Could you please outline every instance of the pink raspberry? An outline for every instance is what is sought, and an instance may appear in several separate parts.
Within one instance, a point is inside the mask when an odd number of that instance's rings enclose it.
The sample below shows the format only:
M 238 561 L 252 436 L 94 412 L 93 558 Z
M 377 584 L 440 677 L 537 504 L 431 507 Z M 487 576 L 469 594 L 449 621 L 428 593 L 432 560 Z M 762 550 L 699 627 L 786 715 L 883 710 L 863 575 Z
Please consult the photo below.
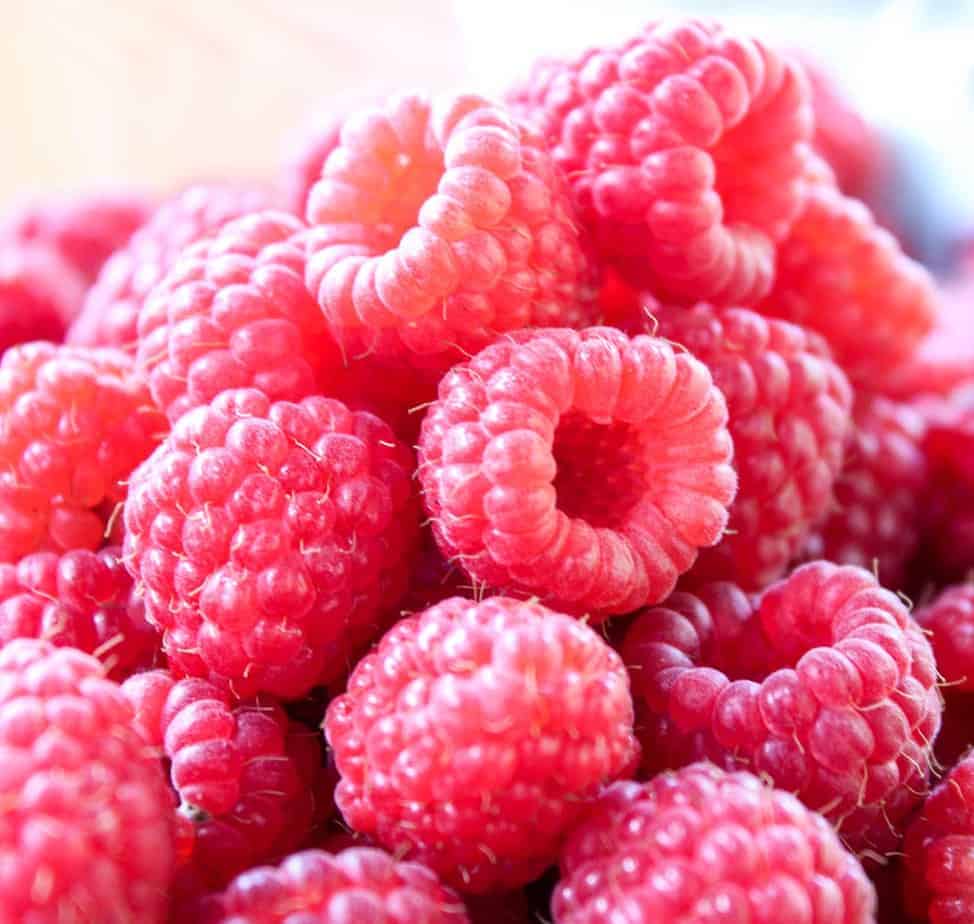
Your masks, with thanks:
M 215 231 L 232 219 L 268 207 L 271 198 L 265 190 L 252 187 L 213 184 L 192 186 L 160 205 L 146 224 L 134 233 L 126 246 L 120 249 L 105 263 L 86 299 L 83 310 L 68 332 L 68 343 L 83 345 L 113 346 L 135 352 L 138 314 L 148 293 L 166 273 L 186 246 Z
M 903 894 L 907 908 L 916 921 L 932 924 L 966 924 L 974 919 L 974 753 L 959 763 L 928 797 L 919 816 L 911 825 L 904 842 L 905 870 Z
M 816 561 L 800 568 L 752 602 L 733 584 L 713 583 L 693 594 L 676 593 L 663 606 L 643 612 L 630 627 L 622 647 L 640 719 L 644 772 L 649 773 L 706 758 L 729 767 L 743 766 L 769 778 L 830 819 L 852 849 L 885 852 L 895 847 L 905 819 L 925 791 L 942 710 L 935 663 L 929 643 L 897 596 L 881 588 L 868 571 Z
M 42 640 L 18 639 L 0 649 L 0 869 L 0 923 L 93 922 L 161 924 L 165 921 L 166 896 L 173 867 L 172 809 L 158 765 L 146 757 L 144 744 L 131 726 L 131 710 L 117 685 L 105 678 L 102 666 L 92 657 L 70 648 L 56 648 Z
M 631 769 L 637 756 L 628 683 L 621 660 L 596 632 L 577 620 L 533 603 L 495 596 L 480 603 L 455 597 L 395 625 L 353 671 L 346 693 L 330 704 L 324 726 L 341 776 L 335 799 L 347 823 L 395 853 L 425 862 L 448 883 L 473 894 L 516 888 L 535 878 L 556 859 L 559 843 L 599 787 Z
M 833 499 L 833 487 L 841 466 L 852 406 L 851 388 L 820 337 L 792 324 L 763 318 L 747 309 L 717 309 L 703 303 L 691 308 L 656 307 L 651 313 L 660 336 L 682 346 L 707 366 L 727 401 L 730 433 L 734 444 L 734 464 L 738 477 L 738 492 L 731 509 L 727 534 L 715 548 L 703 551 L 691 574 L 697 580 L 732 579 L 746 589 L 759 589 L 781 576 Z
M 61 555 L 51 552 L 38 552 L 24 557 L 16 564 L 0 564 L 0 646 L 16 638 L 43 638 L 58 646 L 70 646 L 95 655 L 113 679 L 122 680 L 136 669 L 152 664 L 158 649 L 158 636 L 145 621 L 143 602 L 121 560 L 121 548 L 108 547 L 96 552 L 79 549 Z
M 565 845 L 560 861 L 561 877 L 552 904 L 555 924 L 595 924 L 599 922 L 671 922 L 675 924 L 711 924 L 737 922 L 756 924 L 873 924 L 877 897 L 858 860 L 844 848 L 830 825 L 787 793 L 767 787 L 749 772 L 727 773 L 709 764 L 696 764 L 673 773 L 664 773 L 646 784 L 618 783 L 609 787 Z
M 951 689 L 974 693 L 974 585 L 963 584 L 948 588 L 933 601 L 916 612 L 916 620 L 929 635 L 939 671 Z
M 735 487 L 725 402 L 703 364 L 661 340 L 645 336 L 631 338 L 612 328 L 592 328 L 579 332 L 560 329 L 510 334 L 443 377 L 438 400 L 426 413 L 420 441 L 420 478 L 440 549 L 478 581 L 510 593 L 532 595 L 556 609 L 600 619 L 663 599 L 694 561 L 699 548 L 716 544 L 724 528 Z
M 57 346 L 40 341 L 9 349 L 0 361 L 0 561 L 13 562 L 40 549 L 56 551 L 100 548 L 111 529 L 116 505 L 125 499 L 127 478 L 136 466 L 147 457 L 166 430 L 165 421 L 152 404 L 146 388 L 132 376 L 131 362 L 124 354 L 112 350 Z
M 303 223 L 283 212 L 260 212 L 229 222 L 212 236 L 190 246 L 146 299 L 138 320 L 137 369 L 147 376 L 154 399 L 173 422 L 192 408 L 207 403 L 227 388 L 257 387 L 274 400 L 298 400 L 312 393 L 326 393 L 342 362 L 318 306 L 304 286 Z
M 774 276 L 775 245 L 788 231 L 803 203 L 802 154 L 813 130 L 809 94 L 799 68 L 758 41 L 734 34 L 718 23 L 688 20 L 650 25 L 618 46 L 593 48 L 574 61 L 543 62 L 513 100 L 536 119 L 552 145 L 555 159 L 569 177 L 573 198 L 604 259 L 618 268 L 632 284 L 673 302 L 710 301 L 723 304 L 749 304 L 767 292 Z
M 384 628 L 381 621 L 405 590 L 417 518 L 411 493 L 412 457 L 380 419 L 351 411 L 338 401 L 312 396 L 299 403 L 273 402 L 256 389 L 230 390 L 183 416 L 158 451 L 133 475 L 125 515 L 126 566 L 144 587 L 147 617 L 164 632 L 163 646 L 176 672 L 211 679 L 242 697 L 264 692 L 292 700 L 345 673 L 354 654 Z

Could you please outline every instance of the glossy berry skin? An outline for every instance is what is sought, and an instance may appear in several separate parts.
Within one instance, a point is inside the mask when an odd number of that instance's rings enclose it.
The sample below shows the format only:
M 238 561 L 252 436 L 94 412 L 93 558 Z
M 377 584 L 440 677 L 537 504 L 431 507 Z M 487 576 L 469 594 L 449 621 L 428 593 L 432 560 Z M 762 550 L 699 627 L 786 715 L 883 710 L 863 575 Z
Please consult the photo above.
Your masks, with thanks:
M 915 921 L 933 924 L 965 924 L 974 918 L 974 753 L 960 761 L 928 797 L 919 816 L 910 826 L 903 847 L 905 853 L 903 895 L 907 908 Z
M 133 475 L 125 515 L 125 562 L 145 592 L 147 618 L 164 632 L 163 645 L 172 667 L 180 673 L 212 679 L 242 697 L 264 692 L 288 699 L 300 698 L 314 686 L 340 677 L 359 648 L 381 631 L 387 613 L 404 591 L 418 521 L 411 494 L 412 457 L 378 418 L 350 411 L 336 400 L 312 396 L 299 403 L 273 402 L 256 389 L 223 392 L 213 402 L 183 415 L 159 450 Z
M 124 354 L 111 350 L 59 346 L 37 341 L 8 350 L 0 361 L 0 561 L 14 562 L 36 550 L 98 549 L 108 536 L 116 505 L 125 499 L 127 479 L 135 467 L 149 455 L 166 430 L 165 421 L 153 405 L 145 387 L 132 374 L 131 362 Z
M 942 707 L 931 646 L 898 597 L 880 587 L 870 573 L 858 568 L 816 561 L 803 566 L 752 601 L 732 584 L 714 583 L 691 594 L 675 593 L 664 606 L 643 612 L 630 627 L 621 650 L 630 672 L 643 744 L 643 770 L 648 774 L 707 758 L 728 767 L 746 767 L 796 795 L 811 808 L 826 815 L 853 850 L 893 850 L 906 817 L 923 796 L 931 765 L 931 747 L 940 725 Z
M 578 332 L 562 329 L 511 334 L 451 371 L 440 383 L 438 400 L 427 412 L 420 439 L 420 480 L 438 544 L 447 558 L 458 562 L 477 582 L 517 595 L 535 596 L 551 607 L 599 620 L 664 598 L 695 560 L 698 549 L 719 541 L 735 489 L 725 402 L 704 365 L 662 340 L 645 336 L 629 337 L 613 328 L 591 328 Z
M 420 377 L 435 381 L 450 365 L 486 346 L 497 334 L 530 326 L 579 326 L 594 311 L 591 272 L 560 176 L 552 163 L 543 139 L 499 105 L 472 94 L 434 98 L 406 95 L 393 98 L 383 108 L 355 112 L 342 124 L 340 144 L 328 157 L 321 177 L 309 194 L 306 215 L 310 227 L 306 278 L 348 359 L 413 370 Z
M 637 758 L 627 677 L 620 658 L 597 633 L 577 620 L 530 602 L 495 596 L 480 603 L 455 597 L 396 624 L 354 669 L 346 693 L 330 703 L 324 728 L 341 776 L 335 800 L 347 823 L 396 854 L 423 862 L 461 891 L 484 893 L 514 888 L 533 880 L 556 859 L 560 841 L 598 788 L 628 771 Z
M 622 782 L 610 785 L 563 847 L 560 862 L 561 878 L 551 904 L 556 924 L 593 924 L 604 921 L 703 924 L 720 921 L 804 924 L 874 924 L 875 893 L 858 860 L 844 848 L 831 826 L 789 794 L 769 787 L 749 772 L 729 773 L 701 762 L 674 772 L 663 773 L 647 783 Z
M 691 573 L 694 580 L 733 579 L 745 589 L 760 589 L 781 576 L 833 499 L 833 488 L 842 464 L 844 446 L 851 421 L 852 391 L 842 371 L 833 363 L 822 338 L 792 324 L 766 319 L 748 309 L 717 309 L 705 303 L 689 308 L 656 307 L 651 314 L 660 336 L 685 348 L 707 366 L 727 402 L 738 487 L 726 534 L 716 547 L 703 551 Z
M 257 387 L 273 400 L 298 400 L 313 393 L 326 393 L 342 362 L 317 304 L 304 286 L 304 227 L 299 220 L 282 212 L 257 212 L 229 222 L 213 235 L 189 247 L 147 298 L 139 316 L 136 367 L 148 380 L 153 397 L 172 422 L 191 408 L 206 404 L 222 391 L 232 388 Z
M 5 807 L 0 822 L 0 923 L 5 924 L 99 924 L 164 923 L 166 898 L 173 867 L 172 809 L 159 766 L 145 754 L 145 745 L 131 726 L 131 710 L 117 685 L 105 678 L 102 666 L 92 657 L 70 648 L 56 648 L 42 640 L 18 639 L 0 649 L 0 800 Z
M 111 346 L 133 352 L 137 341 L 137 324 L 139 312 L 148 293 L 170 268 L 186 246 L 215 231 L 229 220 L 270 206 L 270 193 L 257 187 L 211 184 L 190 186 L 160 205 L 146 223 L 133 234 L 130 240 L 105 263 L 85 300 L 83 310 L 68 332 L 67 342 L 79 345 Z
M 592 233 L 602 259 L 618 268 L 630 283 L 670 302 L 689 303 L 704 300 L 722 304 L 749 304 L 769 291 L 775 269 L 775 243 L 786 234 L 802 207 L 801 157 L 813 130 L 808 91 L 799 69 L 772 49 L 713 22 L 682 20 L 652 24 L 620 45 L 592 48 L 574 61 L 542 61 L 525 85 L 513 94 L 512 101 L 537 122 L 552 146 L 554 159 L 567 175 L 582 222 Z
M 156 633 L 145 620 L 143 602 L 121 560 L 121 549 L 115 545 L 95 552 L 78 548 L 60 555 L 52 552 L 37 552 L 23 558 L 15 564 L 0 564 L 0 646 L 16 638 L 43 638 L 58 646 L 70 646 L 92 654 L 99 659 L 112 679 L 122 680 L 136 669 L 150 666 L 156 657 L 159 641 Z

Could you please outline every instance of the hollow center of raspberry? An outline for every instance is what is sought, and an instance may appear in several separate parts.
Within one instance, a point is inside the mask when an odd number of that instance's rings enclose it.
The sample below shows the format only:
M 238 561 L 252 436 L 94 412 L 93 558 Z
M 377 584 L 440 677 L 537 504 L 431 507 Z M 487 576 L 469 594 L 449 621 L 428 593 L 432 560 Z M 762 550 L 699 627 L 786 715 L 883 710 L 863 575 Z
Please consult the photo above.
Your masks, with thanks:
M 420 208 L 436 191 L 445 168 L 441 154 L 419 148 L 411 151 L 402 150 L 391 156 L 386 165 L 389 177 L 383 207 L 383 222 L 391 238 L 397 242 L 405 232 L 416 225 Z
M 557 464 L 556 487 L 559 508 L 569 516 L 586 520 L 591 526 L 613 528 L 622 524 L 635 504 L 644 496 L 647 488 L 647 473 L 642 435 L 636 428 L 624 423 L 599 424 L 581 414 L 571 413 L 563 416 L 556 431 L 553 452 Z

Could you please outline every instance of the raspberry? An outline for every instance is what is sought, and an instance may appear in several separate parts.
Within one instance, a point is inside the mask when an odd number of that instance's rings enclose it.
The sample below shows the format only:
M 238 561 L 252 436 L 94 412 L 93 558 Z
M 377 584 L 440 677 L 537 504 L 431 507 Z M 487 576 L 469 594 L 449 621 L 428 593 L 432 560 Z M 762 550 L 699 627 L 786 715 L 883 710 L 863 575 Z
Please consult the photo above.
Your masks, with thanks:
M 443 887 L 429 870 L 415 863 L 399 862 L 380 850 L 367 848 L 352 848 L 335 855 L 314 849 L 291 855 L 278 867 L 259 867 L 237 877 L 220 896 L 213 916 L 206 919 L 205 924 L 470 924 L 463 903 L 453 892 Z
M 929 635 L 939 671 L 952 688 L 974 693 L 974 586 L 965 584 L 948 588 L 931 603 L 917 611 L 916 620 Z
M 787 238 L 779 244 L 777 273 L 772 291 L 756 307 L 760 312 L 797 323 L 823 334 L 837 360 L 854 384 L 881 390 L 891 368 L 904 361 L 934 325 L 936 292 L 928 271 L 904 255 L 894 237 L 878 225 L 864 204 L 844 196 L 828 182 L 810 183 L 805 207 Z
M 802 153 L 813 130 L 809 94 L 799 69 L 763 44 L 711 22 L 685 21 L 650 25 L 622 45 L 591 49 L 574 61 L 543 63 L 514 100 L 537 120 L 553 147 L 554 158 L 568 175 L 574 200 L 604 259 L 617 267 L 632 284 L 673 302 L 705 300 L 723 304 L 750 304 L 769 290 L 774 272 L 775 243 L 786 234 L 802 206 Z
M 121 680 L 138 668 L 150 665 L 158 647 L 158 637 L 145 621 L 143 603 L 121 561 L 121 549 L 109 547 L 98 552 L 76 549 L 60 556 L 51 552 L 38 552 L 21 559 L 17 564 L 0 564 L 0 646 L 16 638 L 43 638 L 58 646 L 70 646 L 95 655 L 113 679 Z
M 455 597 L 395 625 L 353 671 L 346 693 L 330 704 L 324 726 L 341 776 L 335 800 L 347 823 L 397 854 L 426 863 L 450 884 L 475 894 L 518 887 L 534 879 L 557 858 L 558 844 L 598 787 L 631 769 L 637 754 L 626 672 L 617 654 L 586 624 L 533 603 L 495 596 L 480 603 Z
M 440 383 L 438 400 L 426 413 L 420 441 L 420 476 L 439 547 L 478 581 L 509 593 L 535 595 L 554 608 L 599 619 L 663 599 L 694 561 L 698 549 L 719 540 L 735 488 L 725 402 L 704 365 L 661 340 L 645 336 L 630 338 L 612 328 L 592 328 L 579 332 L 561 329 L 511 334 L 451 371 Z
M 779 578 L 833 498 L 833 486 L 841 467 L 852 402 L 851 388 L 820 338 L 796 326 L 764 318 L 747 309 L 717 309 L 701 303 L 691 309 L 658 307 L 652 313 L 660 335 L 687 348 L 695 357 L 706 364 L 727 401 L 739 489 L 731 510 L 727 534 L 715 548 L 703 551 L 691 574 L 698 579 L 733 579 L 746 589 L 758 589 Z
M 397 602 L 405 588 L 417 517 L 410 489 L 412 457 L 380 420 L 368 414 L 351 412 L 335 400 L 311 396 L 300 403 L 272 402 L 256 389 L 223 392 L 210 405 L 198 407 L 181 418 L 166 441 L 133 476 L 125 514 L 126 565 L 144 586 L 147 618 L 164 631 L 163 646 L 176 672 L 212 679 L 242 697 L 264 692 L 292 700 L 344 673 L 353 654 L 381 630 L 380 615 Z
M 314 732 L 289 719 L 280 705 L 268 698 L 235 704 L 228 693 L 203 680 L 191 678 L 176 681 L 166 670 L 138 674 L 124 683 L 122 689 L 134 709 L 136 726 L 148 744 L 160 750 L 168 762 L 171 783 L 180 800 L 180 812 L 193 823 L 192 861 L 196 873 L 213 888 L 223 887 L 236 873 L 300 847 L 310 834 L 317 795 L 314 789 L 321 777 L 321 755 Z M 321 795 L 327 805 L 328 793 Z
M 106 537 L 115 505 L 124 499 L 126 480 L 133 469 L 150 453 L 165 429 L 165 421 L 153 406 L 146 389 L 131 376 L 131 362 L 118 351 L 59 346 L 39 341 L 9 349 L 0 361 L 0 561 L 14 562 L 36 550 L 98 549 Z
M 933 924 L 966 924 L 974 919 L 974 753 L 960 762 L 928 797 L 919 816 L 911 825 L 904 843 L 905 862 L 904 893 L 907 908 L 917 921 Z
M 570 212 L 568 199 L 542 139 L 499 106 L 476 96 L 450 96 L 431 101 L 412 95 L 395 98 L 382 109 L 365 110 L 348 118 L 341 129 L 341 145 L 330 155 L 307 203 L 309 225 L 307 279 L 348 359 L 368 358 L 371 364 L 413 368 L 419 378 L 436 379 L 455 362 L 487 345 L 496 334 L 529 326 L 580 325 L 595 311 L 590 268 Z
M 165 920 L 165 897 L 173 867 L 171 807 L 158 766 L 144 756 L 144 743 L 130 726 L 131 712 L 117 685 L 105 678 L 102 666 L 89 656 L 70 648 L 55 648 L 43 640 L 19 639 L 0 650 L 0 828 L 0 923 L 57 922 L 65 924 L 141 922 L 159 924 Z
M 676 593 L 661 607 L 643 612 L 630 627 L 621 650 L 630 671 L 643 745 L 644 770 L 649 773 L 707 758 L 730 767 L 744 766 L 766 776 L 833 821 L 850 847 L 885 852 L 895 846 L 898 829 L 925 789 L 942 708 L 931 646 L 897 597 L 880 587 L 868 571 L 819 561 L 799 568 L 752 603 L 734 584 L 716 583 L 700 588 L 696 595 Z
M 153 396 L 173 422 L 191 408 L 208 403 L 223 389 L 254 386 L 274 400 L 297 400 L 311 394 L 325 392 L 341 362 L 317 304 L 304 287 L 303 224 L 283 212 L 261 212 L 225 224 L 214 236 L 189 247 L 146 299 L 138 321 L 137 368 L 147 376 Z
M 118 251 L 106 262 L 85 301 L 83 310 L 68 332 L 68 343 L 83 345 L 113 346 L 135 352 L 138 314 L 148 293 L 170 268 L 185 247 L 220 228 L 225 222 L 269 206 L 269 194 L 263 189 L 225 185 L 191 186 L 158 207 L 147 223 L 134 233 L 127 245 Z
M 666 773 L 645 784 L 623 782 L 611 785 L 572 835 L 561 854 L 561 878 L 552 903 L 555 924 L 593 924 L 597 921 L 690 924 L 725 922 L 829 924 L 874 924 L 876 895 L 858 860 L 844 849 L 831 826 L 789 794 L 766 787 L 751 773 L 728 773 L 708 764 L 697 764 L 673 773 Z
M 851 444 L 846 452 L 845 464 L 835 486 L 834 510 L 805 544 L 806 557 L 875 569 L 885 587 L 902 588 L 908 579 L 907 567 L 919 545 L 922 503 L 927 481 L 926 458 L 922 449 L 924 422 L 922 416 L 908 405 L 874 397 L 861 399 L 856 409 Z

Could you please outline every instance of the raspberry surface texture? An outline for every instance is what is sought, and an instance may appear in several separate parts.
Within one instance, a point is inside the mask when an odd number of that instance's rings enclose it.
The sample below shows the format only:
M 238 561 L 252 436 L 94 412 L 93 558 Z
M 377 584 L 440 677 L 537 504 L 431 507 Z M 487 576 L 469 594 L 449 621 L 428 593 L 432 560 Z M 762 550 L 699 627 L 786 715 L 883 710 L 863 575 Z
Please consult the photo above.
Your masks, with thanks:
M 555 924 L 595 924 L 602 921 L 707 924 L 720 921 L 803 924 L 874 924 L 876 895 L 858 860 L 844 848 L 831 826 L 788 793 L 769 788 L 749 772 L 728 773 L 708 764 L 695 764 L 674 773 L 664 773 L 647 783 L 621 782 L 609 787 L 565 845 L 560 860 L 561 878 L 552 902 Z
M 925 791 L 942 710 L 934 658 L 928 641 L 897 596 L 881 588 L 868 571 L 817 561 L 801 567 L 753 602 L 734 585 L 716 582 L 695 593 L 676 593 L 661 607 L 645 611 L 632 623 L 621 649 L 630 672 L 646 775 L 706 758 L 730 768 L 742 767 L 766 777 L 830 819 L 851 848 L 885 853 L 894 848 L 906 818 Z
M 330 704 L 324 725 L 341 778 L 336 791 L 336 803 L 351 827 L 374 838 L 394 854 L 423 862 L 460 891 L 483 893 L 513 888 L 533 880 L 556 860 L 560 842 L 598 788 L 633 768 L 638 756 L 627 676 L 620 658 L 596 632 L 575 619 L 534 604 L 496 596 L 480 603 L 455 597 L 395 625 L 353 671 L 346 693 Z
M 130 240 L 105 263 L 85 300 L 83 309 L 68 332 L 67 341 L 72 344 L 110 346 L 133 352 L 136 344 L 138 315 L 148 293 L 166 273 L 186 246 L 215 231 L 231 219 L 269 207 L 271 196 L 266 190 L 256 187 L 211 184 L 191 186 L 160 205 L 146 223 L 133 234 Z
M 71 648 L 55 648 L 43 640 L 19 639 L 0 649 L 0 796 L 4 808 L 0 825 L 0 923 L 5 924 L 131 924 L 162 924 L 173 863 L 171 806 L 159 766 L 145 755 L 145 744 L 131 726 L 131 710 L 117 685 L 105 678 L 103 668 L 95 659 Z
M 420 439 L 420 480 L 438 544 L 448 560 L 457 561 L 477 582 L 517 595 L 536 596 L 555 609 L 600 619 L 663 599 L 696 558 L 698 549 L 717 543 L 725 526 L 735 487 L 726 404 L 705 366 L 662 340 L 646 336 L 629 337 L 613 328 L 590 328 L 580 332 L 562 329 L 510 334 L 446 375 L 439 386 L 439 399 L 427 412 Z
M 537 122 L 552 146 L 554 158 L 569 178 L 572 195 L 584 225 L 591 230 L 601 256 L 634 284 L 670 301 L 748 304 L 767 293 L 775 271 L 775 243 L 786 234 L 802 207 L 802 155 L 813 129 L 808 89 L 799 68 L 765 45 L 712 22 L 686 20 L 652 24 L 623 44 L 591 49 L 573 61 L 543 61 L 511 101 Z
M 916 620 L 929 635 L 940 673 L 951 689 L 974 693 L 974 585 L 963 584 L 948 588 L 933 601 L 916 612 Z
M 153 405 L 147 390 L 133 375 L 129 357 L 115 350 L 59 346 L 37 341 L 8 350 L 0 361 L 0 561 L 13 562 L 34 551 L 96 550 L 105 542 L 117 504 L 125 499 L 127 479 L 134 468 L 148 456 L 166 430 L 165 421 Z
M 292 139 L 280 172 L 279 183 L 284 207 L 296 215 L 304 217 L 310 190 L 321 177 L 325 163 L 330 155 L 340 144 L 341 127 L 347 112 L 339 110 L 324 113 L 317 117 Z
M 823 340 L 795 325 L 766 319 L 748 309 L 716 309 L 705 303 L 689 308 L 656 307 L 651 313 L 660 336 L 684 347 L 710 369 L 715 383 L 727 399 L 730 432 L 734 445 L 734 464 L 738 477 L 738 491 L 731 510 L 727 533 L 716 547 L 703 551 L 691 573 L 696 580 L 732 579 L 746 589 L 760 589 L 781 576 L 833 499 L 833 487 L 843 461 L 843 452 L 850 421 L 852 391 L 843 373 L 833 362 Z
M 220 392 L 231 388 L 256 387 L 273 400 L 298 400 L 314 393 L 326 393 L 342 362 L 317 304 L 304 286 L 303 224 L 284 212 L 259 212 L 228 222 L 214 235 L 189 247 L 146 299 L 138 320 L 137 370 L 148 378 L 153 397 L 173 422 L 191 408 L 208 403 Z
M 314 396 L 299 403 L 273 402 L 256 389 L 224 391 L 211 404 L 194 409 L 179 420 L 169 437 L 133 476 L 125 512 L 125 563 L 144 588 L 147 617 L 164 632 L 163 644 L 171 665 L 179 672 L 226 684 L 240 697 L 265 692 L 292 700 L 346 672 L 359 648 L 382 630 L 388 612 L 405 590 L 418 520 L 411 491 L 412 455 L 377 417 L 350 411 L 338 401 Z

